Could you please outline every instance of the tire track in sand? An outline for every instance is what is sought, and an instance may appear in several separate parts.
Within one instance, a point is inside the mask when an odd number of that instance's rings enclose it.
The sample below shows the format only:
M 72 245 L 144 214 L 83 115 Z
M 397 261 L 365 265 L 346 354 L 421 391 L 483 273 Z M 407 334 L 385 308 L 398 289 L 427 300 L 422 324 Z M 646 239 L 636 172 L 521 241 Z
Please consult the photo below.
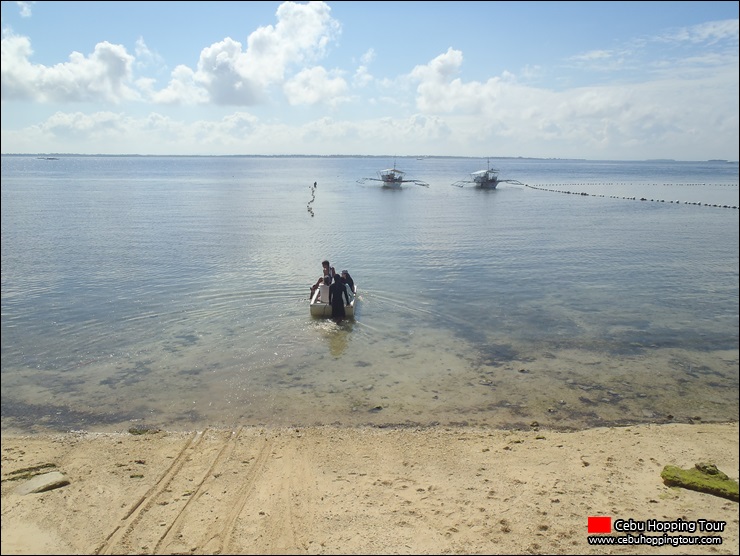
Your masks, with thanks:
M 264 474 L 264 469 L 272 451 L 273 440 L 261 434 L 244 436 L 242 427 L 236 430 L 207 430 L 193 438 L 180 452 L 168 469 L 123 518 L 123 522 L 108 538 L 97 554 L 135 553 L 150 554 L 191 554 L 195 552 L 217 554 L 222 553 L 233 537 L 238 518 L 249 499 L 255 485 Z M 232 475 L 240 477 L 237 490 L 227 485 L 233 484 Z
M 302 507 L 308 484 L 301 463 L 306 463 L 305 455 L 276 441 L 281 436 L 262 432 L 245 434 L 245 428 L 233 430 L 206 430 L 191 437 L 166 470 L 141 498 L 135 502 L 95 554 L 137 553 L 142 554 L 226 554 L 243 550 L 246 545 L 255 549 L 283 553 L 297 546 L 295 518 L 301 519 Z M 275 478 L 280 486 L 274 491 Z
M 265 438 L 266 441 L 260 449 L 250 470 L 246 478 L 236 493 L 236 500 L 223 523 L 218 532 L 206 541 L 203 546 L 204 553 L 215 554 L 225 554 L 236 553 L 231 551 L 230 546 L 238 517 L 242 512 L 254 489 L 257 479 L 261 477 L 272 448 L 272 441 Z
M 189 440 L 169 467 L 155 483 L 131 508 L 123 518 L 123 522 L 112 531 L 101 546 L 96 550 L 94 554 L 113 554 L 113 548 L 121 542 L 133 529 L 141 517 L 142 513 L 147 511 L 155 497 L 165 489 L 185 464 L 190 454 L 194 452 L 204 437 L 204 432 L 196 432 Z
M 196 492 L 190 496 L 184 506 L 166 529 L 154 548 L 154 554 L 160 553 L 171 554 L 175 554 L 172 545 L 177 542 L 175 537 L 182 535 L 181 531 L 184 522 L 190 511 L 191 504 L 200 501 L 204 492 L 204 486 L 208 478 L 212 477 L 219 474 L 217 471 L 223 462 L 230 460 L 237 445 L 239 437 L 244 427 L 240 427 L 237 431 L 232 433 L 228 440 L 224 443 L 210 467 L 197 486 Z M 163 546 L 169 547 L 167 551 L 161 552 Z
M 303 433 L 297 431 L 282 431 L 274 437 L 267 453 L 263 471 L 259 473 L 259 481 L 252 481 L 240 504 L 242 510 L 233 514 L 231 518 L 234 522 L 223 549 L 223 553 L 234 554 L 242 553 L 261 554 L 290 554 L 303 553 L 309 549 L 310 540 L 318 535 L 315 509 L 317 489 L 316 482 L 316 459 L 312 451 L 313 447 L 294 440 L 303 437 Z

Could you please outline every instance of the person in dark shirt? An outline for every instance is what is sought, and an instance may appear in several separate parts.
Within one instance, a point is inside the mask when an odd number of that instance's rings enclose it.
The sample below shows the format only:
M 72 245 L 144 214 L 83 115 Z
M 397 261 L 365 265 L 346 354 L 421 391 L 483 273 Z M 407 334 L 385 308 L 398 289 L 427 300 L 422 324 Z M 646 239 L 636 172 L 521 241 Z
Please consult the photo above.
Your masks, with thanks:
M 351 276 L 347 270 L 341 270 L 341 277 L 349 288 L 351 296 L 354 297 L 355 291 L 355 287 L 354 282 Z
M 344 300 L 346 299 L 346 304 L 350 305 L 350 300 L 346 285 L 341 276 L 336 276 L 329 288 L 329 302 L 332 308 L 332 317 L 338 325 L 346 316 Z

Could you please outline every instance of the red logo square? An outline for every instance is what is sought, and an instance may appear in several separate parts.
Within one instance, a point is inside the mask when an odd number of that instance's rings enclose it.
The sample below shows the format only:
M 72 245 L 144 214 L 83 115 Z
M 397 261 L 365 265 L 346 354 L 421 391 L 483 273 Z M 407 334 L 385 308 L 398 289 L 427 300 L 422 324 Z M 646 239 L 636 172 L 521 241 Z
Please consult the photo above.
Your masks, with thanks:
M 588 533 L 611 533 L 611 517 L 605 516 L 589 516 L 588 519 Z

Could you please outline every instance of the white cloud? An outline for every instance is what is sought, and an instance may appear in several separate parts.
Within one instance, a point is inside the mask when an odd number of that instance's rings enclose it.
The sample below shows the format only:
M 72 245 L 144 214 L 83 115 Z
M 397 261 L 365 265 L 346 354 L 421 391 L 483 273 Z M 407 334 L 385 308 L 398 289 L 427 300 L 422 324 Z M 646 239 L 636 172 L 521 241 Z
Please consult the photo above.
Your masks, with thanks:
M 166 88 L 159 91 L 156 91 L 149 87 L 149 95 L 152 101 L 156 104 L 162 104 L 177 105 L 181 104 L 188 105 L 203 104 L 207 103 L 209 99 L 207 91 L 195 82 L 195 73 L 186 66 L 182 65 L 175 68 L 171 75 L 171 79 Z M 145 86 L 141 82 L 140 86 Z
M 352 81 L 353 87 L 362 88 L 369 86 L 374 80 L 374 79 L 367 66 L 375 59 L 375 51 L 371 48 L 364 53 L 360 58 L 360 64 L 355 71 Z
M 702 43 L 715 44 L 721 41 L 731 41 L 737 48 L 739 33 L 739 20 L 736 19 L 732 20 L 727 20 L 708 22 L 698 25 L 674 30 L 674 31 L 660 35 L 656 40 L 666 42 L 686 42 L 694 44 Z
M 361 88 L 368 86 L 371 82 L 372 83 L 374 78 L 369 72 L 367 66 L 359 66 L 356 71 L 354 75 L 352 81 L 354 87 Z
M 21 17 L 27 18 L 32 16 L 32 6 L 37 3 L 34 1 L 19 1 L 15 3 L 18 5 Z
M 126 131 L 126 116 L 110 112 L 100 112 L 89 115 L 80 112 L 72 113 L 66 113 L 58 112 L 51 117 L 39 127 L 44 132 L 66 141 L 74 141 L 78 139 L 101 141 L 109 137 L 116 137 Z
M 417 66 L 411 71 L 411 76 L 423 82 L 443 82 L 447 81 L 453 76 L 458 74 L 463 62 L 463 55 L 461 51 L 449 47 L 447 52 L 438 56 L 427 64 Z
M 290 105 L 311 105 L 323 102 L 334 105 L 347 100 L 346 94 L 348 87 L 345 80 L 340 77 L 331 77 L 323 67 L 317 66 L 302 71 L 293 78 L 285 83 L 283 89 Z
M 271 73 L 252 72 L 250 66 L 246 60 L 246 55 L 242 53 L 240 43 L 228 38 L 205 49 L 201 53 L 197 69 L 193 77 L 195 82 L 208 92 L 208 100 L 220 105 L 252 105 L 264 101 L 264 90 L 275 78 L 275 72 L 282 73 L 279 69 L 273 68 Z
M 374 48 L 366 48 L 354 70 L 341 70 L 320 64 L 341 30 L 326 4 L 285 2 L 276 10 L 276 24 L 260 27 L 248 36 L 245 46 L 229 36 L 202 49 L 195 66 L 179 65 L 171 71 L 164 86 L 153 72 L 161 72 L 165 63 L 139 38 L 132 57 L 123 46 L 100 42 L 89 56 L 73 52 L 68 62 L 48 67 L 31 63 L 34 53 L 29 39 L 4 29 L 2 44 L 3 152 L 60 152 L 90 152 L 160 154 L 407 154 L 582 157 L 612 159 L 667 158 L 731 158 L 738 149 L 738 21 L 715 22 L 600 50 L 593 49 L 553 67 L 534 65 L 476 80 L 463 79 L 464 53 L 452 47 L 403 74 L 388 78 L 376 73 Z M 45 106 L 92 101 L 87 113 L 43 112 Z M 29 114 L 24 121 L 41 122 L 34 125 L 5 123 L 18 107 Z M 132 111 L 145 107 L 145 101 L 159 106 L 146 116 Z M 97 111 L 103 103 L 116 106 L 115 111 Z M 696 42 L 711 43 L 711 48 L 692 48 Z M 550 73 L 558 76 L 543 87 Z M 35 106 L 11 101 L 35 101 Z M 245 106 L 253 107 L 254 113 L 243 112 Z M 119 108 L 125 101 L 137 104 Z
M 165 66 L 165 62 L 159 54 L 150 50 L 142 37 L 139 37 L 136 42 L 135 51 L 136 61 L 137 67 L 142 68 L 157 67 L 157 68 Z
M 500 89 L 499 79 L 491 79 L 485 84 L 478 82 L 463 83 L 459 78 L 452 78 L 459 73 L 463 60 L 462 52 L 450 48 L 447 52 L 433 59 L 429 64 L 416 66 L 410 74 L 411 78 L 419 81 L 416 101 L 417 107 L 422 113 L 431 114 L 440 114 L 457 112 L 471 114 L 480 114 L 486 104 L 493 102 Z
M 3 101 L 12 100 L 24 100 L 30 98 L 34 95 L 34 89 L 32 76 L 34 72 L 26 60 L 33 54 L 29 38 L 14 35 L 10 30 L 4 29 L 0 49 L 0 75 L 1 85 L 0 90 Z
M 671 64 L 660 78 L 632 83 L 608 83 L 557 91 L 529 86 L 518 82 L 513 75 L 506 73 L 483 82 L 465 82 L 458 77 L 463 61 L 462 53 L 452 48 L 427 64 L 416 66 L 408 77 L 418 80 L 416 106 L 420 114 L 439 117 L 449 131 L 448 144 L 468 148 L 477 143 L 506 144 L 508 153 L 527 152 L 528 145 L 537 144 L 540 150 L 576 157 L 585 150 L 609 158 L 640 158 L 640 153 L 654 150 L 662 144 L 680 145 L 680 150 L 702 152 L 722 150 L 721 139 L 737 129 L 737 106 L 727 106 L 726 117 L 717 119 L 716 106 L 727 103 L 727 92 L 734 87 L 737 96 L 737 69 L 733 73 L 710 71 L 708 60 L 683 59 L 681 65 Z M 612 53 L 605 51 L 594 51 L 582 57 L 589 61 L 609 59 Z M 716 66 L 726 66 L 734 60 L 721 57 L 715 59 Z M 694 107 L 689 113 L 686 106 Z
M 581 61 L 585 61 L 602 60 L 611 58 L 613 54 L 611 51 L 601 50 L 594 50 L 583 54 L 572 57 L 573 60 Z
M 257 28 L 248 38 L 246 51 L 242 49 L 242 44 L 228 37 L 203 49 L 194 72 L 181 65 L 172 72 L 169 83 L 159 92 L 153 79 L 133 76 L 134 61 L 138 69 L 161 63 L 159 57 L 148 49 L 143 38 L 137 40 L 135 49 L 137 58 L 127 53 L 125 47 L 104 42 L 98 43 L 89 58 L 73 51 L 68 62 L 49 67 L 30 63 L 32 52 L 30 40 L 5 29 L 2 41 L 2 100 L 31 100 L 37 102 L 88 102 L 117 104 L 123 101 L 137 100 L 139 96 L 133 87 L 141 85 L 147 99 L 168 104 L 210 103 L 228 106 L 248 106 L 267 102 L 271 86 L 283 86 L 289 71 L 305 63 L 321 59 L 341 31 L 339 23 L 331 18 L 329 6 L 323 2 L 296 3 L 286 1 L 276 9 L 277 25 Z M 341 84 L 335 79 L 325 80 L 323 91 L 335 96 Z
M 289 70 L 302 64 L 322 58 L 340 30 L 339 24 L 330 17 L 330 8 L 322 2 L 310 2 L 304 5 L 288 2 L 280 5 L 276 13 L 278 23 L 274 26 L 260 27 L 249 36 L 246 50 L 242 52 L 242 45 L 229 37 L 203 50 L 193 80 L 208 91 L 209 100 L 217 104 L 247 106 L 266 102 L 270 86 L 283 84 Z M 284 89 L 291 94 L 291 102 L 304 103 L 300 100 L 308 96 L 297 93 L 306 77 L 299 74 L 292 83 L 288 83 Z M 337 82 L 331 82 L 322 87 L 328 94 L 335 94 L 338 87 Z M 309 103 L 316 103 L 322 99 L 314 99 Z
M 9 32 L 3 32 L 1 52 L 2 80 L 1 88 L 3 100 L 30 100 L 38 102 L 106 102 L 117 104 L 125 100 L 135 100 L 139 96 L 129 85 L 132 75 L 133 56 L 129 55 L 123 47 L 106 42 L 98 43 L 89 58 L 78 52 L 71 53 L 68 62 L 49 67 L 29 63 L 29 59 L 32 54 L 30 42 L 26 37 L 17 36 Z
M 3 149 L 6 142 L 21 150 L 30 148 L 50 152 L 60 152 L 58 148 L 53 150 L 47 146 L 54 143 L 65 145 L 64 152 L 90 152 L 94 154 L 131 154 L 142 153 L 141 145 L 148 145 L 146 154 L 169 154 L 182 151 L 191 154 L 214 154 L 236 152 L 241 153 L 242 144 L 250 144 L 253 148 L 270 144 L 270 130 L 259 123 L 257 118 L 248 113 L 236 112 L 217 121 L 199 121 L 189 124 L 154 113 L 142 118 L 134 118 L 121 113 L 103 111 L 91 114 L 58 112 L 41 124 L 32 126 L 18 132 L 3 131 Z M 89 145 L 96 145 L 91 152 Z

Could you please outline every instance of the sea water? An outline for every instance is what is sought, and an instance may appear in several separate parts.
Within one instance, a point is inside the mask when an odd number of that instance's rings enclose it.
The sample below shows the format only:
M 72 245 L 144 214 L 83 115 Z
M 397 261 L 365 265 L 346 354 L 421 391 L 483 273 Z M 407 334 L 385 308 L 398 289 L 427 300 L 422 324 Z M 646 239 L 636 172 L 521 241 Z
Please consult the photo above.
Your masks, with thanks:
M 504 181 L 496 190 L 451 186 L 489 163 L 475 158 L 293 157 L 168 157 L 2 156 L 2 430 L 118 430 L 140 425 L 179 430 L 241 426 L 373 425 L 380 426 L 472 425 L 511 428 L 547 427 L 564 429 L 651 422 L 709 422 L 738 420 L 738 166 L 736 162 L 613 161 L 490 159 Z M 321 274 L 322 259 L 351 273 L 359 289 L 355 319 L 338 323 L 309 316 L 309 288 Z M 392 190 L 371 178 L 393 164 L 428 187 L 407 182 Z

